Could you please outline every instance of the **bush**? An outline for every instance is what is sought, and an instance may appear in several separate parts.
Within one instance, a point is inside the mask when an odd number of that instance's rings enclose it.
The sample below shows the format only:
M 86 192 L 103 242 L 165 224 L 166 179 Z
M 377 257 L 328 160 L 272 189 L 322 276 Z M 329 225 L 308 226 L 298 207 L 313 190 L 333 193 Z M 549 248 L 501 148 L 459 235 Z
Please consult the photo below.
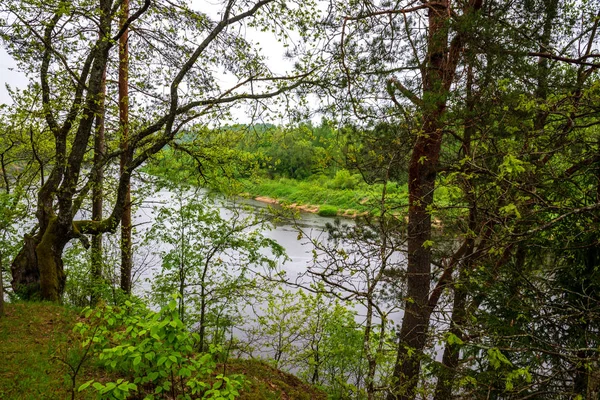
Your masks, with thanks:
M 324 205 L 319 208 L 318 214 L 319 216 L 328 217 L 337 216 L 338 212 L 338 208 L 334 206 L 328 205 Z
M 353 175 L 347 170 L 343 169 L 338 171 L 337 171 L 333 181 L 330 182 L 328 186 L 333 189 L 355 189 L 361 180 L 360 175 Z
M 216 364 L 212 357 L 219 349 L 213 347 L 210 353 L 196 354 L 193 349 L 198 344 L 199 336 L 186 330 L 177 313 L 177 303 L 174 299 L 158 313 L 151 311 L 142 303 L 127 301 L 120 307 L 103 306 L 96 309 L 85 309 L 85 316 L 90 322 L 77 324 L 74 330 L 83 336 L 82 346 L 90 350 L 92 355 L 96 356 L 105 368 L 123 373 L 127 377 L 114 382 L 101 383 L 94 380 L 87 381 L 79 387 L 79 391 L 92 387 L 100 398 L 126 399 L 141 386 L 147 394 L 146 398 L 162 397 L 165 393 L 171 398 L 196 399 L 232 399 L 238 396 L 243 380 L 241 376 L 212 376 Z

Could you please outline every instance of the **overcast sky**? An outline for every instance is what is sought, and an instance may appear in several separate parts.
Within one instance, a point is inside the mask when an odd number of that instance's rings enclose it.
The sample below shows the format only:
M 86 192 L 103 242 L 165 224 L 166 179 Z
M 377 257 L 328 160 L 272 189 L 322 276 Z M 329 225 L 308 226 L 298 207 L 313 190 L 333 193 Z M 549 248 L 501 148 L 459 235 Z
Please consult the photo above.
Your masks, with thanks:
M 27 80 L 24 74 L 16 71 L 16 64 L 13 59 L 9 56 L 3 48 L 0 48 L 0 78 L 1 82 L 0 93 L 0 104 L 12 103 L 10 98 L 6 89 L 7 84 L 13 87 L 25 87 L 27 83 Z

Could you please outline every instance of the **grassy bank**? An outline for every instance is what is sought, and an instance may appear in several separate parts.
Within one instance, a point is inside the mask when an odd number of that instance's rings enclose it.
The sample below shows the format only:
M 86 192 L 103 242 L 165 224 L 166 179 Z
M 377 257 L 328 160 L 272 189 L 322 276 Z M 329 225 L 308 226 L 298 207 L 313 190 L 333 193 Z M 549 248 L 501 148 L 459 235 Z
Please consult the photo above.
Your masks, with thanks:
M 75 366 L 80 354 L 79 339 L 71 330 L 80 317 L 76 311 L 52 304 L 19 303 L 6 305 L 6 316 L 0 318 L 0 399 L 9 400 L 72 399 L 72 384 L 67 363 Z M 267 400 L 284 399 L 295 400 L 326 399 L 325 393 L 303 382 L 296 377 L 273 368 L 259 361 L 241 360 L 233 360 L 225 366 L 218 367 L 231 372 L 244 374 L 249 384 L 240 394 L 240 400 Z M 87 390 L 78 393 L 77 388 L 84 382 L 93 379 L 100 381 L 110 381 L 118 378 L 95 365 L 92 359 L 83 364 L 77 376 L 73 398 L 80 399 L 96 399 L 95 392 Z
M 60 306 L 48 304 L 6 304 L 6 316 L 0 319 L 0 399 L 61 399 L 70 398 L 71 394 L 65 361 L 70 347 L 75 346 L 70 337 L 70 333 L 78 314 Z M 96 375 L 100 372 L 86 368 L 81 372 L 80 381 L 91 375 Z M 78 396 L 78 398 L 96 398 L 90 393 L 88 397 Z
M 341 185 L 333 179 L 324 177 L 314 179 L 300 181 L 286 178 L 274 179 L 263 179 L 252 181 L 244 181 L 243 188 L 251 197 L 269 197 L 285 204 L 308 205 L 318 206 L 318 214 L 325 216 L 343 215 L 350 216 L 365 213 L 370 213 L 377 216 L 383 185 L 369 185 L 359 182 L 345 186 Z M 388 195 L 387 201 L 393 201 L 401 204 L 407 201 L 406 186 L 388 185 L 387 190 Z

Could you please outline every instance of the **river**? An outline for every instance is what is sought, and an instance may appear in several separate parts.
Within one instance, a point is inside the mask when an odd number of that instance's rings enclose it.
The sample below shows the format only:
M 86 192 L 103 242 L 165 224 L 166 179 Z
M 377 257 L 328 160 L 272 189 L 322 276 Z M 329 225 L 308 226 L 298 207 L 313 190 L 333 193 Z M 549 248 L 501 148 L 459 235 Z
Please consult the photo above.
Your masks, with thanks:
M 307 286 L 313 280 L 305 274 L 307 270 L 314 262 L 314 248 L 309 239 L 318 237 L 320 241 L 326 241 L 327 235 L 325 231 L 326 224 L 334 222 L 335 218 L 329 217 L 322 217 L 313 213 L 301 212 L 296 214 L 295 219 L 277 222 L 272 228 L 263 231 L 263 235 L 276 241 L 285 249 L 288 259 L 280 265 L 285 272 L 287 281 L 295 284 L 286 286 L 288 290 L 295 290 L 298 284 Z M 156 217 L 157 207 L 164 206 L 177 207 L 179 196 L 201 197 L 207 195 L 206 190 L 201 190 L 179 194 L 162 188 L 146 198 L 138 208 L 133 218 L 133 222 L 141 237 Z M 139 284 L 137 286 L 138 294 L 142 294 L 150 289 L 149 283 L 160 268 L 160 259 L 156 256 L 148 256 L 149 253 L 156 252 L 157 249 L 140 249 L 138 264 L 142 261 L 151 267 L 143 269 L 137 280 Z M 269 205 L 252 199 L 238 198 L 232 201 L 217 200 L 220 214 L 224 219 L 230 215 L 229 207 L 242 205 L 251 207 L 245 213 L 252 212 L 256 213 L 264 212 Z M 377 257 L 377 250 L 371 243 L 370 250 L 373 258 L 366 257 L 363 252 L 368 245 L 355 244 L 353 251 L 357 254 L 362 252 L 362 259 L 356 259 L 355 263 L 367 264 L 365 271 L 371 268 L 376 271 L 379 266 L 373 259 Z M 393 306 L 381 304 L 382 309 L 390 311 L 388 318 L 397 324 L 401 322 L 403 312 L 397 307 L 391 310 Z M 345 283 L 354 288 L 365 286 L 359 274 L 351 278 L 345 278 Z M 366 309 L 364 305 L 357 304 L 353 307 L 357 312 L 357 321 L 363 323 Z M 405 256 L 399 252 L 395 252 L 390 259 L 397 265 L 403 265 Z M 351 226 L 355 226 L 355 220 L 344 218 L 341 223 Z M 299 229 L 303 230 L 303 236 L 299 235 Z M 345 247 L 349 254 L 351 249 Z

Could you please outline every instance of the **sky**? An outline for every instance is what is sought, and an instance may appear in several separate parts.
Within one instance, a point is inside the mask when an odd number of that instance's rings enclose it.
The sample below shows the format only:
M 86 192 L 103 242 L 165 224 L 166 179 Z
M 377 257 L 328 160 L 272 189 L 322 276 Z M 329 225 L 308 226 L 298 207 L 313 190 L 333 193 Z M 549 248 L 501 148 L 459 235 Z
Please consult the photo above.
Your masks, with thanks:
M 7 84 L 13 87 L 25 87 L 27 84 L 27 80 L 24 74 L 16 70 L 16 63 L 4 49 L 0 47 L 0 80 L 1 84 L 0 89 L 0 104 L 10 104 L 12 101 L 8 94 L 6 87 Z

